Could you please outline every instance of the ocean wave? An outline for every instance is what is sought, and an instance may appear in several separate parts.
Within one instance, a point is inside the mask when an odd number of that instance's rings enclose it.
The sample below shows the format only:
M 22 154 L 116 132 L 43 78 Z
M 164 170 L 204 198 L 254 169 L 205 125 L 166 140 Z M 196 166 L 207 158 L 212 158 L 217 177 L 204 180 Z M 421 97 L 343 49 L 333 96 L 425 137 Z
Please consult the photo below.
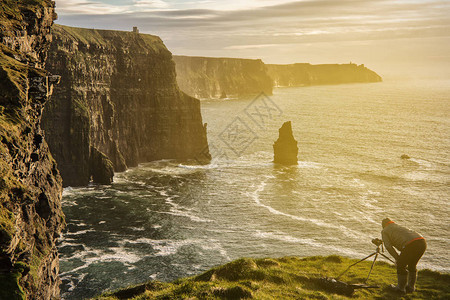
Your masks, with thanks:
M 169 239 L 162 240 L 158 240 L 142 237 L 144 238 L 139 238 L 135 240 L 127 240 L 123 243 L 134 244 L 146 244 L 151 246 L 156 252 L 151 255 L 154 256 L 167 256 L 176 254 L 181 247 L 183 246 L 195 244 L 201 244 L 205 242 L 198 239 L 174 240 L 167 240 Z
M 81 230 L 74 232 L 67 232 L 62 235 L 64 236 L 73 236 L 85 234 L 89 232 L 96 232 L 96 230 L 92 229 L 84 229 L 86 230 Z
M 429 169 L 434 169 L 435 167 L 433 163 L 429 161 L 423 159 L 411 158 L 408 160 L 416 163 L 422 167 Z
M 80 266 L 73 268 L 69 271 L 60 273 L 60 276 L 63 277 L 70 274 L 75 274 L 87 268 L 92 264 L 110 262 L 120 262 L 126 265 L 135 264 L 143 258 L 141 255 L 136 254 L 131 250 L 127 249 L 122 245 L 118 247 L 109 247 L 105 249 L 98 249 L 90 247 L 85 247 L 85 251 L 78 251 L 73 253 L 65 262 L 78 261 L 83 262 Z M 121 244 L 124 244 L 122 241 Z
M 148 209 L 147 210 L 148 212 L 152 212 L 160 214 L 164 214 L 171 215 L 179 217 L 184 217 L 189 219 L 194 222 L 203 223 L 212 223 L 213 221 L 211 220 L 202 218 L 179 210 L 171 211 L 156 211 Z
M 326 244 L 319 242 L 315 239 L 307 238 L 299 238 L 280 232 L 266 232 L 258 230 L 254 232 L 254 236 L 260 238 L 271 239 L 291 243 L 309 246 L 321 249 L 325 249 L 330 250 L 331 253 L 335 253 L 337 252 L 349 256 L 356 257 L 360 256 L 360 253 L 351 249 L 346 248 L 333 245 Z
M 361 232 L 355 231 L 343 225 L 337 225 L 328 223 L 318 219 L 311 218 L 307 218 L 282 212 L 268 205 L 262 203 L 259 194 L 264 190 L 268 180 L 273 176 L 267 176 L 267 178 L 261 182 L 257 188 L 252 192 L 247 193 L 248 196 L 251 197 L 258 206 L 266 208 L 271 214 L 283 216 L 297 221 L 306 222 L 322 227 L 334 229 L 338 229 L 340 231 L 346 236 L 354 239 L 369 238 L 371 237 Z
M 214 163 L 209 163 L 211 164 L 201 165 L 190 165 L 180 164 L 176 167 L 183 168 L 190 170 L 202 170 L 215 169 L 219 167 L 219 165 Z

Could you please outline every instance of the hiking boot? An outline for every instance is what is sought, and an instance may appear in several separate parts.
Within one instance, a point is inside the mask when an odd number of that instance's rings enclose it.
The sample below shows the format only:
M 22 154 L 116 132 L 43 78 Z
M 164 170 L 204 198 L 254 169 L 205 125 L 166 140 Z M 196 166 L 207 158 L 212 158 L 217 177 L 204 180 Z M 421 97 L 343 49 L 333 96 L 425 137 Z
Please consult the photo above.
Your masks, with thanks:
M 396 285 L 391 285 L 390 287 L 395 291 L 401 293 L 406 293 L 406 290 L 405 289 L 408 278 L 408 274 L 397 274 L 398 282 L 398 284 Z

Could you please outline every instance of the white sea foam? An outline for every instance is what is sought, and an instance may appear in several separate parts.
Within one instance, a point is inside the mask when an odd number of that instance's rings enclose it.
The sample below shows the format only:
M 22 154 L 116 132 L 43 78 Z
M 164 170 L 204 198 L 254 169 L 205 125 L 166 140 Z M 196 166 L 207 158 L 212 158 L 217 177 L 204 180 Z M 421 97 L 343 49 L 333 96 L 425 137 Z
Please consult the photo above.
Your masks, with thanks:
M 381 208 L 376 205 L 378 202 L 376 199 L 372 198 L 369 192 L 367 192 L 359 197 L 359 200 L 362 205 L 367 208 L 373 213 L 377 213 L 382 212 L 382 208 Z
M 157 192 L 162 196 L 163 196 L 167 197 L 168 195 L 168 194 L 166 190 L 158 190 Z
M 80 266 L 74 268 L 67 272 L 61 273 L 61 277 L 71 274 L 75 274 L 82 270 L 86 269 L 91 265 L 97 263 L 112 262 L 112 261 L 124 263 L 126 265 L 137 263 L 142 257 L 123 247 L 122 245 L 118 247 L 111 247 L 104 249 L 100 250 L 95 248 L 86 247 L 84 251 L 80 251 L 76 252 L 70 257 L 69 261 L 80 261 L 84 263 Z M 122 241 L 121 244 L 125 244 Z
M 139 231 L 137 232 L 141 231 L 145 231 L 145 228 L 143 227 L 130 227 L 130 229 L 134 231 Z
M 191 170 L 202 170 L 215 169 L 219 167 L 219 165 L 215 163 L 209 163 L 211 164 L 201 165 L 191 165 L 179 164 L 177 167 L 186 169 Z
M 314 162 L 306 161 L 298 161 L 298 168 L 307 168 L 318 169 L 322 168 L 322 164 Z
M 168 211 L 170 212 L 164 211 L 153 211 L 149 209 L 147 209 L 147 211 L 161 214 L 166 214 L 176 216 L 189 218 L 191 220 L 195 222 L 204 223 L 208 223 L 213 222 L 212 220 L 201 218 L 197 216 L 193 215 L 189 213 L 178 210 L 176 211 Z
M 202 241 L 201 245 L 200 245 L 202 249 L 207 250 L 211 250 L 218 251 L 221 256 L 228 260 L 231 260 L 231 258 L 229 257 L 227 252 L 222 246 L 219 242 L 218 240 L 210 240 L 207 242 Z
M 73 188 L 71 187 L 67 187 L 63 189 L 63 191 L 62 196 L 65 197 L 73 194 Z
M 169 212 L 165 211 L 158 211 L 158 213 L 167 214 L 173 215 L 176 216 L 186 217 L 195 222 L 211 222 L 213 221 L 203 218 L 199 217 L 193 213 L 194 211 L 193 209 L 185 208 L 187 207 L 182 207 L 178 204 L 173 201 L 174 196 L 170 196 L 165 198 L 165 202 L 169 204 L 171 207 Z M 163 196 L 167 196 L 166 192 Z
M 418 164 L 422 167 L 429 169 L 433 169 L 434 167 L 433 163 L 430 162 L 426 160 L 420 159 L 410 158 L 409 160 L 414 162 Z
M 304 238 L 298 238 L 284 233 L 278 232 L 265 232 L 257 230 L 254 234 L 255 237 L 262 238 L 278 240 L 279 241 L 291 243 L 303 245 L 315 247 L 321 249 L 326 249 L 330 250 L 334 253 L 338 252 L 345 255 L 356 257 L 360 256 L 360 253 L 348 248 L 340 247 L 322 243 L 317 241 L 316 239 Z
M 273 176 L 267 176 L 265 180 L 262 181 L 256 189 L 252 192 L 248 193 L 248 196 L 250 196 L 258 206 L 263 207 L 270 211 L 272 214 L 284 216 L 298 221 L 304 222 L 308 222 L 316 225 L 322 227 L 337 229 L 342 232 L 346 236 L 354 239 L 371 238 L 363 233 L 355 231 L 343 225 L 337 225 L 328 223 L 318 219 L 308 218 L 293 215 L 279 211 L 268 205 L 266 205 L 261 202 L 259 194 L 265 189 L 266 183 L 270 178 L 273 178 Z
M 84 229 L 86 230 L 82 230 L 74 232 L 67 232 L 62 235 L 64 236 L 73 236 L 85 234 L 89 232 L 95 232 L 95 230 L 93 229 Z
M 412 171 L 414 172 L 409 172 L 404 175 L 404 178 L 411 181 L 424 181 L 429 180 L 427 181 L 432 181 L 432 179 L 427 172 L 421 171 Z
M 140 239 L 126 241 L 126 243 L 135 244 L 147 244 L 151 246 L 156 252 L 153 256 L 165 256 L 172 255 L 176 254 L 180 247 L 193 244 L 199 244 L 203 242 L 197 239 L 175 240 L 157 240 L 146 238 L 138 238 Z

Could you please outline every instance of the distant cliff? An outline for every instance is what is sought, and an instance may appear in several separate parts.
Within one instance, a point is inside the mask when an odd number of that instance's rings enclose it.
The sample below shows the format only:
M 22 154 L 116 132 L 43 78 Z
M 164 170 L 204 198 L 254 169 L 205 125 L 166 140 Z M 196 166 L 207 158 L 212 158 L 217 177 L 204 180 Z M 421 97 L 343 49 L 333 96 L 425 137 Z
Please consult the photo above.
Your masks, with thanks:
M 349 64 L 333 64 L 313 65 L 306 63 L 301 63 L 285 65 L 264 64 L 260 59 L 218 58 L 204 57 L 174 56 L 173 58 L 176 64 L 177 80 L 181 90 L 190 95 L 202 99 L 237 97 L 259 94 L 263 92 L 270 96 L 274 87 L 288 87 L 332 84 L 377 82 L 382 81 L 380 76 L 363 65 Z
M 281 65 L 267 64 L 267 67 L 269 75 L 273 80 L 275 86 L 280 87 L 290 87 L 301 86 L 320 85 L 352 83 L 359 83 L 378 82 L 382 81 L 381 77 L 378 74 L 362 65 L 351 64 L 330 64 L 312 65 L 308 63 L 296 63 L 298 64 Z
M 57 162 L 63 178 L 63 184 L 73 186 L 87 185 L 92 175 L 95 182 L 108 183 L 112 170 L 122 171 L 141 162 L 170 158 L 183 160 L 192 159 L 208 161 L 209 157 L 206 133 L 202 120 L 199 101 L 181 92 L 178 87 L 176 80 L 175 66 L 171 55 L 159 37 L 139 33 L 76 28 L 55 25 L 53 29 L 54 35 L 47 61 L 47 71 L 61 75 L 61 82 L 56 89 L 51 102 L 45 108 L 43 122 L 50 148 Z
M 51 38 L 51 26 L 55 17 L 52 1 L 38 0 L 31 1 L 21 0 L 3 0 L 0 4 L 0 161 L 0 299 L 59 299 L 59 266 L 57 250 L 55 244 L 63 226 L 64 218 L 61 208 L 62 183 L 55 162 L 51 155 L 40 126 L 42 109 L 50 97 L 53 87 L 58 81 L 60 77 L 52 76 L 41 69 Z
M 173 56 L 174 60 L 176 64 L 177 80 L 181 90 L 191 96 L 202 99 L 236 97 L 250 95 L 256 95 L 263 92 L 271 96 L 273 85 L 272 80 L 267 73 L 266 67 L 260 59 L 215 58 L 208 57 Z

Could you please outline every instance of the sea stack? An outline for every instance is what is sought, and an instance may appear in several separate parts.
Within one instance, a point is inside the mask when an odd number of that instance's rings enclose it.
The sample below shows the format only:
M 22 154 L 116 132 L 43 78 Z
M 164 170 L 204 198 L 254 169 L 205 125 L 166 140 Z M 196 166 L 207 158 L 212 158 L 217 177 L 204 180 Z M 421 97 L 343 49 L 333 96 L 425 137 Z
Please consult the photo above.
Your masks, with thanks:
M 297 164 L 297 158 L 298 152 L 297 141 L 294 139 L 292 130 L 291 121 L 286 121 L 279 130 L 279 138 L 275 142 L 273 146 L 274 150 L 274 163 L 282 164 L 287 165 L 292 165 Z

